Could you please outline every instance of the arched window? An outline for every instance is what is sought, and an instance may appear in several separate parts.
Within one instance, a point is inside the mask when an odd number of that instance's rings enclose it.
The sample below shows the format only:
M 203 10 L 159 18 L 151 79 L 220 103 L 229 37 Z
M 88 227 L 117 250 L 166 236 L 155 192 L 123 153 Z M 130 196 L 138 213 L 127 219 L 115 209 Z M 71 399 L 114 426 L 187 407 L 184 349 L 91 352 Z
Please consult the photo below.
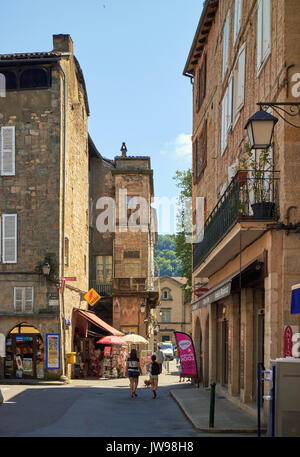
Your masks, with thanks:
M 169 300 L 171 298 L 170 295 L 170 290 L 168 289 L 163 289 L 162 292 L 162 299 L 165 300 Z
M 12 71 L 1 71 L 1 68 L 0 70 L 0 74 L 4 75 L 5 79 L 5 86 L 6 90 L 12 90 L 17 89 L 17 79 L 16 74 Z
M 22 89 L 31 88 L 48 87 L 49 85 L 48 74 L 46 70 L 42 69 L 38 68 L 40 69 L 29 69 L 22 72 L 20 79 L 20 88 Z

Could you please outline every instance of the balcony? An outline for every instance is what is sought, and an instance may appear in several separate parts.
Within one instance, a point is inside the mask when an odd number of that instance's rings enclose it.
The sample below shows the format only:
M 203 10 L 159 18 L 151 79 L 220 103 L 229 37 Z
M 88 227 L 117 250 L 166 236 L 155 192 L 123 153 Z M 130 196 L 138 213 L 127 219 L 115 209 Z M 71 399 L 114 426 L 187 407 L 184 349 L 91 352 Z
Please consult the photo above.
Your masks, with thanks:
M 260 236 L 266 230 L 268 224 L 276 221 L 279 216 L 279 204 L 278 200 L 279 180 L 279 172 L 275 171 L 269 172 L 261 172 L 259 176 L 252 170 L 238 171 L 228 187 L 207 219 L 204 226 L 204 236 L 202 241 L 193 245 L 193 271 L 197 271 L 196 275 L 208 277 L 224 265 L 234 254 L 238 254 L 239 250 L 244 248 Z M 226 246 L 227 252 L 222 252 L 223 259 L 216 260 L 216 256 L 213 256 L 213 252 L 226 236 L 227 237 L 224 241 L 224 249 Z M 243 239 L 241 243 L 240 230 L 244 230 Z M 214 264 L 214 267 L 208 265 L 212 260 Z M 211 257 L 210 261 L 207 257 Z
M 104 296 L 112 296 L 112 283 L 98 283 L 97 281 L 93 280 L 91 281 L 90 282 L 90 287 L 94 289 L 99 295 Z

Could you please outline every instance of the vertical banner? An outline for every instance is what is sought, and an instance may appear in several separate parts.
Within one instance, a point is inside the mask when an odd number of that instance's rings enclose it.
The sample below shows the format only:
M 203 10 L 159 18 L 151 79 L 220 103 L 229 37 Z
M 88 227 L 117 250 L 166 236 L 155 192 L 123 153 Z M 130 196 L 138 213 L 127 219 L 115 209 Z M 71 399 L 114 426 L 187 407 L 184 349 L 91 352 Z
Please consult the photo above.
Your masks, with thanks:
M 180 363 L 183 375 L 186 375 L 186 377 L 198 377 L 197 363 L 196 359 L 194 346 L 192 338 L 188 334 L 181 332 L 174 332 L 175 334 L 180 359 Z
M 60 335 L 58 334 L 46 334 L 46 369 L 60 369 Z

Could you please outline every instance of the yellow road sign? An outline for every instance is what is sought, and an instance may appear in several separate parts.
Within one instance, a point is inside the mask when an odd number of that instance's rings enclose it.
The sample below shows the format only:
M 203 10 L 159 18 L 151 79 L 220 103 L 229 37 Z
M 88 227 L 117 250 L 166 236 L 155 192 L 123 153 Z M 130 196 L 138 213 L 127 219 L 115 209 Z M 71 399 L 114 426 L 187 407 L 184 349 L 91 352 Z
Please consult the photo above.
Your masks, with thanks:
M 101 297 L 94 289 L 90 289 L 85 295 L 84 298 L 89 304 L 91 306 L 95 305 L 95 304 Z

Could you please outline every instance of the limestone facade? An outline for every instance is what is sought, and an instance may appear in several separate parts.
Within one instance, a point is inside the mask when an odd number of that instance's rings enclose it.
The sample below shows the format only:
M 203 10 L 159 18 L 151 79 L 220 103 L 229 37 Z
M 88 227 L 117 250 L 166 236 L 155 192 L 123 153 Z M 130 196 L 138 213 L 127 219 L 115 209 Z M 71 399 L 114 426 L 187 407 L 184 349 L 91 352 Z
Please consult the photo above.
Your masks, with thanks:
M 300 166 L 299 131 L 280 119 L 274 130 L 272 157 L 272 166 L 277 172 L 272 178 L 278 187 L 278 194 L 272 193 L 278 214 L 267 221 L 257 220 L 250 211 L 247 218 L 237 217 L 229 228 L 225 221 L 230 209 L 221 216 L 223 206 L 229 201 L 233 177 L 239 168 L 239 159 L 245 156 L 245 145 L 248 141 L 245 123 L 258 109 L 257 102 L 298 102 L 294 79 L 299 70 L 299 30 L 300 6 L 298 1 L 262 0 L 240 1 L 227 0 L 222 2 L 206 1 L 184 71 L 193 80 L 193 198 L 201 197 L 205 197 L 206 241 L 209 233 L 216 237 L 210 248 L 204 246 L 203 255 L 196 250 L 203 247 L 200 242 L 194 246 L 193 286 L 195 291 L 204 284 L 210 290 L 199 297 L 192 297 L 193 335 L 205 386 L 213 381 L 231 398 L 238 398 L 242 405 L 251 406 L 256 400 L 257 385 L 256 374 L 258 361 L 269 369 L 270 360 L 284 355 L 284 328 L 290 324 L 295 332 L 299 331 L 299 316 L 290 314 L 291 286 L 300 280 L 300 244 L 295 224 L 300 220 L 299 196 L 300 192 L 296 177 Z M 215 236 L 210 222 L 218 218 L 224 226 L 224 232 Z M 290 229 L 283 229 L 290 224 Z
M 159 330 L 156 339 L 156 343 L 167 341 L 171 341 L 173 345 L 176 345 L 175 331 L 180 331 L 191 335 L 192 325 L 191 305 L 182 287 L 186 282 L 186 278 L 179 277 L 161 276 L 154 279 L 155 289 L 159 292 L 160 298 L 160 304 L 155 311 L 157 321 L 159 325 Z

